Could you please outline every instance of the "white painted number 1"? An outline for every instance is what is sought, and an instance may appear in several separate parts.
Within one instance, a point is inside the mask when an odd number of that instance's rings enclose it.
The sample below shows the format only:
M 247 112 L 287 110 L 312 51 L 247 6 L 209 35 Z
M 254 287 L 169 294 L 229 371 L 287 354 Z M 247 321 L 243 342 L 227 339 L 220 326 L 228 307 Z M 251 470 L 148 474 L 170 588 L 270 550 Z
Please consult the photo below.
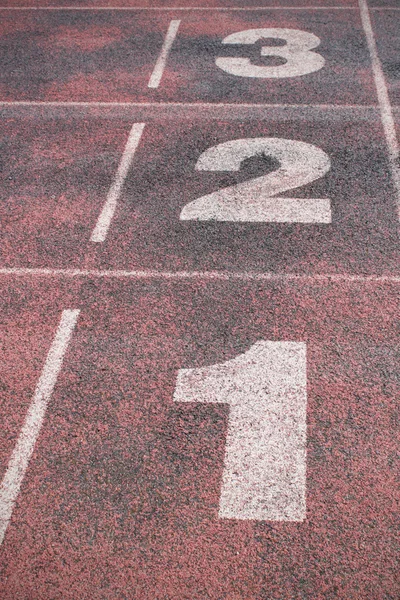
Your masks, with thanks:
M 259 341 L 246 352 L 224 363 L 202 368 L 184 369 L 179 370 L 174 397 L 175 402 L 226 403 L 230 405 L 228 428 L 219 510 L 219 516 L 223 518 L 283 521 L 301 521 L 305 519 L 306 507 L 305 495 L 306 479 L 306 343 L 296 342 Z
M 262 39 L 277 39 L 286 42 L 281 46 L 263 46 L 260 53 L 264 57 L 274 57 L 285 60 L 284 64 L 276 65 L 258 65 L 252 64 L 249 58 L 237 57 L 217 57 L 216 64 L 219 68 L 232 75 L 244 77 L 263 78 L 283 78 L 301 76 L 320 70 L 325 64 L 324 58 L 311 50 L 320 45 L 320 39 L 313 34 L 296 29 L 275 28 L 253 29 L 238 32 L 227 36 L 221 43 L 231 45 L 242 44 L 246 45 L 253 44 Z
M 196 170 L 207 171 L 222 171 L 235 172 L 239 171 L 244 160 L 258 156 L 273 157 L 279 162 L 279 168 L 269 174 L 218 190 L 188 203 L 182 210 L 180 216 L 180 220 L 198 220 L 267 222 L 331 223 L 330 199 L 324 198 L 320 199 L 279 197 L 279 194 L 304 186 L 324 176 L 330 169 L 330 160 L 327 154 L 315 145 L 299 141 L 277 138 L 249 138 L 229 141 L 207 149 L 200 157 L 196 165 Z

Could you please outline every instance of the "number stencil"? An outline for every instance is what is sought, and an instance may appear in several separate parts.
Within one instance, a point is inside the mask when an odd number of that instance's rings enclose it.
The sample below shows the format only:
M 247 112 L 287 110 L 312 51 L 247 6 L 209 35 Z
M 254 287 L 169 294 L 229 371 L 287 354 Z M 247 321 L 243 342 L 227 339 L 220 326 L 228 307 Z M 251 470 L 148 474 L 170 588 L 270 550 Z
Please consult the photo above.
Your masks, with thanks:
M 202 171 L 239 171 L 242 163 L 246 159 L 261 155 L 270 156 L 278 160 L 279 168 L 269 174 L 222 189 L 195 200 L 183 208 L 180 216 L 182 220 L 206 220 L 229 221 L 270 222 L 331 223 L 330 199 L 302 199 L 277 196 L 280 194 L 315 181 L 328 172 L 330 168 L 330 160 L 325 152 L 313 145 L 298 141 L 276 138 L 254 138 L 229 141 L 210 148 L 201 154 L 195 169 Z
M 302 521 L 305 517 L 306 439 L 306 344 L 297 342 L 277 342 L 259 341 L 245 353 L 224 363 L 202 368 L 179 370 L 174 399 L 178 402 L 228 403 L 230 407 L 222 488 L 220 500 L 219 516 L 225 518 L 288 521 Z
M 316 36 L 307 32 L 293 29 L 267 28 L 265 29 L 250 29 L 229 35 L 221 42 L 226 45 L 248 45 L 254 44 L 258 41 L 268 39 L 285 41 L 284 45 L 271 47 L 267 45 L 261 48 L 261 56 L 279 58 L 284 60 L 284 64 L 275 66 L 269 65 L 257 65 L 252 63 L 249 58 L 234 57 L 222 57 L 216 59 L 216 65 L 227 73 L 241 77 L 262 78 L 282 78 L 302 76 L 320 70 L 325 64 L 324 57 L 313 51 L 320 43 L 320 39 Z

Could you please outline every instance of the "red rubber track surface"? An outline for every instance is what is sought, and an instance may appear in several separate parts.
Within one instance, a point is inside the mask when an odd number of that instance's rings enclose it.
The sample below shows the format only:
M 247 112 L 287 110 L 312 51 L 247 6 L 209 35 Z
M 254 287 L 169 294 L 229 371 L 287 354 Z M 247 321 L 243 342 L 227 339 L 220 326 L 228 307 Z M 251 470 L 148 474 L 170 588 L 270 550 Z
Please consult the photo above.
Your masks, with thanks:
M 122 0 L 115 4 L 128 10 L 64 10 L 108 7 L 107 0 L 9 0 L 7 7 L 26 10 L 1 10 L 0 161 L 2 176 L 0 270 L 0 473 L 3 478 L 22 428 L 63 310 L 81 310 L 0 550 L 0 599 L 14 600 L 397 600 L 400 596 L 398 572 L 398 419 L 400 336 L 398 202 L 388 141 L 378 100 L 369 47 L 357 0 L 246 0 L 210 0 L 200 5 L 208 10 L 176 10 L 200 6 L 195 0 L 158 1 Z M 228 405 L 173 402 L 178 370 L 220 364 L 244 353 L 259 340 L 304 342 L 307 346 L 307 451 L 306 520 L 297 522 L 220 519 L 218 514 L 229 417 Z M 333 222 L 323 224 L 180 221 L 184 205 L 213 191 L 273 172 L 278 166 L 272 157 L 258 156 L 244 161 L 239 172 L 196 171 L 197 160 L 205 150 L 230 139 L 269 137 L 307 142 L 326 152 L 332 164 L 325 176 L 293 191 L 294 198 L 330 198 Z M 262 65 L 261 44 L 228 48 L 220 42 L 228 35 L 248 28 L 295 28 L 318 36 L 325 67 L 305 76 L 274 80 L 232 76 L 215 66 L 217 56 L 242 56 Z M 393 0 L 369 0 L 370 16 L 397 132 L 400 128 L 398 37 L 400 14 Z M 89 240 L 108 194 L 134 123 L 145 123 L 104 243 Z M 182 20 L 158 88 L 147 87 L 171 20 Z M 261 5 L 272 10 L 249 10 Z
M 32 330 L 39 340 L 37 355 L 43 357 L 44 339 L 50 344 L 49 323 L 55 328 L 62 307 L 73 304 L 84 311 L 81 315 L 4 545 L 2 598 L 318 598 L 395 598 L 397 593 L 395 549 L 396 497 L 395 436 L 396 402 L 399 393 L 398 370 L 398 287 L 390 285 L 299 285 L 102 282 L 91 280 L 84 283 L 10 282 L 1 307 L 13 332 Z M 307 520 L 301 524 L 221 520 L 217 516 L 228 409 L 222 405 L 174 405 L 172 398 L 178 368 L 220 363 L 246 350 L 258 339 L 305 340 L 308 346 L 308 373 Z M 9 353 L 9 361 L 24 371 L 23 336 Z M 39 360 L 29 368 L 38 378 Z

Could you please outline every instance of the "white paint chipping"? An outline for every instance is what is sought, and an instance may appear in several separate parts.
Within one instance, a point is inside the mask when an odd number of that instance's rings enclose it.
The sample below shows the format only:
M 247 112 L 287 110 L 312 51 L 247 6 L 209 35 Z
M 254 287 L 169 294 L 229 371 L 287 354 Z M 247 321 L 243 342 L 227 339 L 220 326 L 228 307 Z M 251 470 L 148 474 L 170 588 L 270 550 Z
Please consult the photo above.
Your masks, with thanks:
M 229 281 L 233 280 L 248 281 L 265 281 L 288 282 L 295 281 L 310 284 L 321 282 L 326 284 L 340 282 L 365 284 L 400 283 L 400 277 L 392 275 L 357 275 L 349 273 L 320 273 L 312 274 L 246 271 L 240 272 L 222 271 L 168 271 L 146 270 L 114 270 L 80 269 L 34 268 L 13 267 L 15 268 L 0 268 L 0 276 L 7 277 L 28 277 L 63 278 L 70 279 L 83 277 L 92 278 L 129 279 L 145 280 L 149 279 L 184 280 Z
M 125 149 L 114 180 L 111 186 L 105 203 L 100 214 L 90 239 L 93 242 L 104 242 L 111 224 L 124 183 L 128 173 L 135 153 L 140 142 L 145 125 L 145 123 L 134 123 L 131 129 Z
M 389 160 L 396 196 L 397 217 L 400 221 L 400 183 L 399 146 L 394 119 L 387 86 L 378 51 L 366 0 L 359 0 L 359 5 L 362 23 L 366 37 L 370 55 L 381 115 L 381 118 L 388 148 Z
M 216 145 L 203 152 L 196 165 L 196 170 L 211 171 L 238 172 L 244 160 L 258 156 L 272 157 L 278 161 L 279 167 L 269 174 L 212 192 L 189 203 L 181 210 L 180 220 L 263 222 L 300 223 L 331 223 L 330 199 L 319 199 L 279 197 L 279 194 L 304 186 L 324 176 L 330 169 L 330 160 L 327 154 L 316 146 L 301 141 L 278 138 L 246 138 L 233 140 Z
M 149 81 L 148 86 L 150 88 L 158 88 L 159 85 L 164 72 L 169 53 L 171 49 L 177 34 L 181 20 L 172 20 L 170 23 L 163 45 L 152 74 Z
M 320 39 L 312 33 L 294 29 L 282 28 L 265 28 L 263 29 L 250 29 L 234 33 L 223 39 L 222 43 L 228 45 L 251 45 L 262 39 L 278 39 L 287 42 L 282 46 L 262 46 L 260 56 L 284 58 L 285 63 L 277 66 L 262 66 L 251 63 L 250 58 L 236 57 L 218 57 L 215 64 L 224 71 L 235 76 L 255 78 L 282 78 L 302 76 L 319 70 L 325 65 L 325 59 L 319 54 L 312 51 L 320 45 Z
M 282 521 L 301 521 L 305 519 L 306 507 L 305 495 L 306 485 L 306 343 L 297 342 L 258 341 L 245 353 L 224 363 L 202 368 L 179 370 L 174 397 L 175 402 L 228 403 L 230 407 L 219 515 L 222 518 Z
M 66 351 L 79 315 L 80 310 L 64 310 L 53 341 L 48 354 L 23 426 L 14 449 L 10 458 L 6 472 L 0 487 L 0 546 L 3 541 L 26 470 L 40 432 L 48 403 L 50 399 L 60 371 Z

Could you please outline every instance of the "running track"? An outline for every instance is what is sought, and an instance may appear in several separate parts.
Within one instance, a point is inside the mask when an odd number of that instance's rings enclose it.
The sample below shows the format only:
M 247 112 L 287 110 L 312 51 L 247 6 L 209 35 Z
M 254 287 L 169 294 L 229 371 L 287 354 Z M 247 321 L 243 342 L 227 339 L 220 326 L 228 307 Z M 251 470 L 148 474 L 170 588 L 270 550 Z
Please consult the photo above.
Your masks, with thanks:
M 400 7 L 397 0 L 226 0 L 190 1 L 10 0 L 0 7 L 1 59 L 0 100 L 1 125 L 0 400 L 0 598 L 6 600 L 397 600 L 400 596 L 398 571 L 399 262 L 400 179 L 398 135 L 400 119 Z

